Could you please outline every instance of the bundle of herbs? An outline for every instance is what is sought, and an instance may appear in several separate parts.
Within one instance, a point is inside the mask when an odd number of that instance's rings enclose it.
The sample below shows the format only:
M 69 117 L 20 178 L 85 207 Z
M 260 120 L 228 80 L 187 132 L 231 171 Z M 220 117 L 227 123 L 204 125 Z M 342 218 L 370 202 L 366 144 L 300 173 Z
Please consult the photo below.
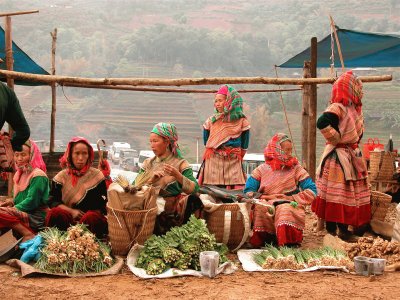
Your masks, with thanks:
M 35 265 L 36 268 L 46 272 L 53 273 L 74 274 L 95 272 L 97 273 L 109 268 L 114 264 L 114 260 L 110 254 L 110 248 L 95 237 L 95 235 L 89 231 L 85 225 L 81 224 L 77 224 L 68 228 L 67 232 L 54 228 L 48 228 L 40 233 L 44 240 L 44 245 L 41 250 L 41 255 Z
M 200 264 L 199 260 L 200 252 L 205 251 L 217 251 L 220 255 L 220 263 L 224 263 L 228 260 L 226 256 L 228 249 L 226 245 L 217 243 L 214 235 L 209 232 L 204 220 L 197 219 L 193 214 L 187 223 L 181 226 L 174 227 L 163 236 L 159 236 L 153 235 L 145 242 L 143 250 L 139 254 L 136 265 L 137 267 L 145 269 L 147 274 L 152 275 L 160 274 L 172 267 L 182 270 L 189 269 L 200 270 Z
M 287 269 L 296 270 L 316 266 L 330 266 L 345 267 L 349 269 L 353 269 L 353 262 L 348 258 L 346 253 L 329 247 L 319 248 L 320 249 L 305 250 L 283 247 L 278 248 L 268 244 L 262 251 L 253 255 L 254 261 L 265 269 L 275 269 L 282 270 Z

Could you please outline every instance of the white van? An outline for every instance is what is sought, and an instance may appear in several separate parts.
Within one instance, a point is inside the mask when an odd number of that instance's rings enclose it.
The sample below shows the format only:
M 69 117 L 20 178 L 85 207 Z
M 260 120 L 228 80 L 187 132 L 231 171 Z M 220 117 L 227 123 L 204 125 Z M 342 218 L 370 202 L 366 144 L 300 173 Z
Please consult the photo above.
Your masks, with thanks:
M 265 162 L 264 154 L 258 153 L 246 153 L 243 159 L 243 166 L 244 170 L 248 177 L 249 176 L 250 176 L 253 170 Z
M 145 159 L 150 158 L 155 156 L 154 152 L 151 150 L 141 150 L 139 153 L 138 164 L 139 168 L 141 168 Z
M 129 143 L 123 142 L 113 142 L 111 149 L 111 159 L 114 164 L 118 164 L 119 162 L 120 151 L 123 150 L 127 149 L 131 149 L 131 147 Z

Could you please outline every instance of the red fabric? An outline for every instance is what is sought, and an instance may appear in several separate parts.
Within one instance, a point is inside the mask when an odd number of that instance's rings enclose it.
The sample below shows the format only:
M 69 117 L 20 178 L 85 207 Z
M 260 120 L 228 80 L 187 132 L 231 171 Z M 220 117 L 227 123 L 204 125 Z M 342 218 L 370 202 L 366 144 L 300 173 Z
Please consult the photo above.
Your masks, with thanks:
M 359 113 L 361 112 L 362 104 L 361 100 L 363 96 L 362 87 L 362 82 L 351 71 L 347 71 L 349 72 L 344 73 L 337 79 L 333 85 L 332 90 L 331 99 L 331 103 L 340 103 L 346 106 L 353 104 L 355 107 L 357 112 Z
M 303 232 L 300 230 L 291 226 L 285 225 L 281 225 L 276 228 L 276 232 L 277 236 L 278 246 L 281 246 L 295 244 L 301 244 L 301 243 L 303 239 Z
M 80 223 L 85 224 L 87 225 L 89 230 L 93 233 L 99 238 L 103 237 L 108 231 L 108 227 L 107 220 L 104 215 L 97 211 L 87 211 L 82 217 L 79 222 Z
M 350 225 L 357 227 L 364 225 L 370 222 L 371 216 L 371 208 L 370 204 L 357 207 L 349 206 L 344 205 L 339 203 L 327 202 L 323 199 L 321 197 L 317 197 L 313 202 L 311 206 L 312 211 L 320 218 L 328 222 L 333 222 Z M 325 212 L 329 212 L 329 214 L 325 214 Z
M 268 143 L 267 147 L 264 150 L 264 155 L 266 164 L 270 165 L 273 171 L 280 170 L 285 167 L 291 168 L 299 163 L 296 157 L 286 155 L 284 151 L 283 151 L 280 144 L 286 141 L 291 141 L 287 135 L 282 133 L 276 133 Z
M 60 207 L 56 207 L 51 209 L 47 212 L 47 213 L 45 221 L 45 226 L 48 227 L 56 227 L 61 230 L 66 231 L 70 225 L 74 223 L 73 219 L 72 214 L 65 210 Z
M 73 219 L 72 214 L 66 210 L 59 207 L 55 207 L 48 211 L 45 222 L 46 227 L 56 227 L 61 230 L 65 231 L 72 225 L 76 223 Z M 98 237 L 102 237 L 107 233 L 108 229 L 107 221 L 105 217 L 100 212 L 96 211 L 88 211 L 80 218 L 79 223 L 87 225 L 89 230 L 93 233 Z
M 67 146 L 67 148 L 64 154 L 60 159 L 60 164 L 61 168 L 66 168 L 68 169 L 68 173 L 72 178 L 72 185 L 75 186 L 77 182 L 79 177 L 83 176 L 89 169 L 91 167 L 92 163 L 94 160 L 94 153 L 93 149 L 88 140 L 82 137 L 75 137 L 70 140 L 70 141 Z M 72 151 L 73 145 L 80 142 L 84 143 L 88 146 L 89 152 L 89 157 L 87 162 L 85 166 L 80 170 L 75 169 L 75 168 L 72 162 Z
M 20 223 L 20 221 L 17 217 L 10 215 L 2 213 L 0 213 L 0 229 L 5 228 L 10 228 L 10 227 L 15 225 L 19 223 Z
M 222 85 L 224 86 L 221 86 L 217 92 L 217 94 L 221 94 L 226 96 L 227 94 L 228 96 L 228 86 L 226 85 Z

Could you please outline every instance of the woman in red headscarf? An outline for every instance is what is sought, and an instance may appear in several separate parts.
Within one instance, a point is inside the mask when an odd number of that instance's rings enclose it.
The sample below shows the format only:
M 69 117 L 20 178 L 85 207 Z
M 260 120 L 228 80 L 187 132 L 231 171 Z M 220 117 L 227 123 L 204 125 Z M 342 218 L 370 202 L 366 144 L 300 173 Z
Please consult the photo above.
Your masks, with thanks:
M 243 189 L 246 179 L 246 175 L 243 169 L 242 161 L 248 147 L 250 135 L 250 124 L 243 112 L 243 100 L 237 91 L 232 87 L 228 85 L 223 85 L 218 91 L 215 97 L 214 102 L 215 114 L 208 118 L 204 124 L 203 136 L 205 147 L 202 166 L 199 171 L 199 175 L 198 179 L 200 185 L 214 185 L 229 189 Z
M 43 228 L 47 206 L 49 191 L 49 181 L 46 174 L 46 166 L 43 160 L 40 152 L 37 146 L 32 140 L 29 140 L 22 145 L 22 151 L 14 151 L 14 157 L 16 172 L 13 178 L 14 187 L 13 188 L 13 198 L 0 203 L 0 230 L 11 228 L 15 236 L 22 236 L 24 241 L 33 238 L 38 231 Z
M 317 126 L 326 140 L 326 145 L 322 156 L 322 160 L 317 170 L 317 181 L 318 197 L 311 207 L 318 217 L 326 221 L 326 228 L 329 233 L 336 235 L 339 228 L 338 236 L 345 240 L 354 239 L 347 227 L 351 225 L 355 228 L 359 228 L 369 223 L 371 217 L 370 200 L 370 192 L 367 181 L 367 168 L 362 156 L 362 152 L 358 146 L 364 131 L 364 123 L 362 111 L 362 82 L 350 71 L 341 75 L 333 85 L 330 104 L 317 122 Z
M 253 233 L 250 242 L 253 246 L 258 247 L 262 246 L 266 243 L 274 241 L 276 235 L 278 246 L 289 245 L 299 245 L 302 241 L 305 224 L 305 216 L 304 205 L 310 205 L 316 196 L 316 188 L 314 183 L 305 169 L 299 164 L 297 159 L 292 156 L 292 142 L 286 134 L 277 133 L 269 142 L 264 151 L 265 163 L 256 168 L 247 180 L 244 192 L 249 196 L 254 197 L 258 192 L 261 204 L 255 204 L 252 211 Z M 267 204 L 275 206 L 275 215 L 272 217 L 268 207 L 262 205 L 263 202 Z
M 106 212 L 107 192 L 105 178 L 101 171 L 91 166 L 94 159 L 94 153 L 93 149 L 87 140 L 82 137 L 74 137 L 68 144 L 67 148 L 63 156 L 60 160 L 61 167 L 65 168 L 57 174 L 53 179 L 49 206 L 53 208 L 47 213 L 46 222 L 46 226 L 51 227 L 57 227 L 62 230 L 66 230 L 71 225 L 77 223 L 82 223 L 88 225 L 89 230 L 96 234 L 97 237 L 102 238 L 107 232 L 107 221 L 105 217 Z

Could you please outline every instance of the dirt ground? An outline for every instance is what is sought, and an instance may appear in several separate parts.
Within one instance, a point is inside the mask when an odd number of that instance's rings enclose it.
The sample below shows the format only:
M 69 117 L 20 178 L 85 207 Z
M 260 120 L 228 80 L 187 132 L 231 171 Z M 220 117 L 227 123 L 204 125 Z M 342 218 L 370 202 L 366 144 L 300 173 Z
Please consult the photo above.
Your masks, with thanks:
M 374 276 L 366 277 L 340 271 L 318 271 L 302 273 L 288 272 L 246 272 L 241 269 L 230 275 L 219 276 L 213 279 L 189 277 L 181 277 L 169 279 L 145 280 L 135 277 L 126 266 L 120 275 L 85 278 L 58 278 L 46 276 L 22 278 L 17 270 L 0 263 L 0 295 L 1 299 L 97 299 L 168 299 L 177 297 L 185 299 L 310 299 L 394 299 L 398 297 L 398 282 L 400 282 L 400 272 L 387 272 L 380 276 Z M 315 248 L 322 245 L 323 235 L 317 235 L 311 230 L 315 218 L 311 213 L 307 213 L 307 228 L 305 232 L 302 248 Z M 237 259 L 236 255 L 232 255 L 232 259 Z

